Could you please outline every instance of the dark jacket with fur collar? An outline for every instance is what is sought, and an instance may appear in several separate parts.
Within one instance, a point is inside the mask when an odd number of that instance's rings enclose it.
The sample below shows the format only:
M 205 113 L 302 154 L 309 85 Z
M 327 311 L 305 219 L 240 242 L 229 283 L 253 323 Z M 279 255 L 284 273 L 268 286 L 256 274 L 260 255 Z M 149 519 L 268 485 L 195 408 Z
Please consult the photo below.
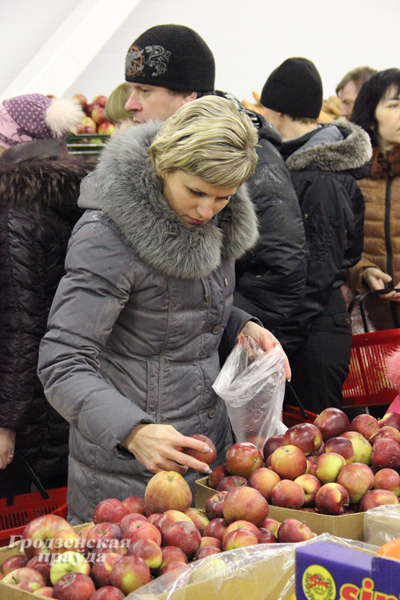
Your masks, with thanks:
M 66 275 L 60 283 L 49 318 L 49 330 L 42 343 L 39 363 L 40 375 L 50 402 L 71 423 L 68 505 L 72 522 L 91 520 L 94 506 L 107 497 L 124 498 L 132 494 L 142 496 L 151 473 L 119 446 L 131 430 L 140 423 L 170 423 L 183 434 L 203 433 L 213 440 L 222 458 L 231 438 L 225 405 L 213 392 L 212 385 L 219 371 L 218 347 L 225 328 L 233 339 L 250 316 L 237 309 L 231 312 L 235 260 L 253 245 L 258 237 L 254 210 L 244 188 L 238 190 L 216 222 L 188 229 L 162 196 L 162 185 L 151 164 L 148 149 L 160 125 L 150 123 L 126 131 L 110 142 L 104 151 L 96 172 L 84 181 L 80 203 L 88 209 L 74 230 L 66 260 Z M 193 486 L 198 473 L 188 472 L 187 479 Z
M 329 301 L 332 290 L 337 289 L 346 282 L 349 268 L 358 262 L 361 255 L 363 240 L 364 201 L 356 180 L 365 176 L 369 169 L 369 162 L 372 152 L 368 135 L 360 128 L 346 121 L 338 121 L 334 124 L 321 127 L 301 137 L 284 143 L 282 153 L 291 174 L 292 181 L 298 197 L 305 227 L 307 250 L 307 276 L 305 293 L 300 306 L 289 320 L 282 327 L 277 334 L 289 353 L 295 350 L 305 337 L 314 319 L 322 314 Z
M 29 147 L 32 156 L 28 162 L 17 163 L 20 154 L 27 148 L 22 144 L 13 150 L 14 162 L 1 161 L 0 166 L 0 426 L 16 430 L 16 451 L 25 457 L 40 477 L 45 478 L 53 476 L 66 475 L 68 450 L 68 425 L 48 403 L 36 374 L 39 343 L 46 330 L 47 316 L 58 284 L 64 272 L 64 263 L 68 240 L 74 225 L 82 214 L 77 205 L 80 181 L 89 171 L 72 159 L 42 160 L 42 146 L 34 141 Z

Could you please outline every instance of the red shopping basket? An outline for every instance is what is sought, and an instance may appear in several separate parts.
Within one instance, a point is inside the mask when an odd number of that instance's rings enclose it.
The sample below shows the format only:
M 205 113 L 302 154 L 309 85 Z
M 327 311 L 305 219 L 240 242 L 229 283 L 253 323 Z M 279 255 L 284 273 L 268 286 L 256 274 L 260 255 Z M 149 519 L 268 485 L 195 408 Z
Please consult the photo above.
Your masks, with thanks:
M 49 497 L 45 500 L 39 492 L 25 494 L 14 497 L 14 502 L 11 506 L 7 505 L 7 499 L 0 499 L 0 547 L 9 545 L 11 536 L 17 536 L 22 534 L 26 524 L 35 518 L 50 513 L 66 518 L 67 514 L 67 505 L 66 503 L 67 491 L 66 487 L 46 491 Z
M 306 422 L 313 423 L 317 416 L 317 414 L 310 411 L 305 410 L 303 411 L 298 407 L 287 405 L 284 408 L 282 415 L 282 420 L 285 425 L 289 428 L 295 425 Z
M 391 290 L 378 290 L 357 296 L 350 305 L 349 312 L 351 312 L 355 302 L 359 302 L 365 333 L 353 335 L 349 373 L 343 387 L 343 407 L 348 408 L 360 406 L 387 405 L 391 403 L 398 394 L 398 388 L 387 379 L 386 370 L 386 359 L 394 350 L 400 346 L 400 329 L 393 329 L 373 332 L 369 332 L 363 304 L 365 299 L 370 295 L 386 293 Z

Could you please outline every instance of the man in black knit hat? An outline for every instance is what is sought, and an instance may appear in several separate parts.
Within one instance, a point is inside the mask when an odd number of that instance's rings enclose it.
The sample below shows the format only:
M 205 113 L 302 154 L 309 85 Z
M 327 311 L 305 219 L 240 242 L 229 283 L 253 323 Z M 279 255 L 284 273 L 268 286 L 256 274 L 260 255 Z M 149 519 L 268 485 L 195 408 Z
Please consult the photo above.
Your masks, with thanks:
M 308 58 L 288 58 L 270 74 L 264 86 L 260 99 L 266 117 L 280 132 L 284 142 L 280 150 L 288 168 L 300 203 L 305 229 L 307 248 L 307 275 L 305 291 L 301 304 L 292 316 L 275 332 L 288 355 L 292 371 L 292 385 L 305 408 L 317 413 L 329 406 L 342 407 L 342 388 L 348 372 L 352 339 L 350 321 L 341 289 L 348 276 L 348 269 L 359 261 L 363 246 L 364 201 L 356 180 L 367 175 L 371 150 L 368 138 L 363 130 L 345 121 L 322 125 L 317 122 L 323 99 L 322 80 L 314 64 Z
M 246 184 L 256 209 L 260 227 L 260 241 L 254 250 L 237 264 L 237 280 L 234 304 L 260 320 L 266 328 L 273 331 L 293 312 L 300 301 L 304 289 L 305 275 L 305 256 L 304 233 L 300 210 L 288 171 L 278 150 L 281 140 L 279 134 L 262 116 L 246 110 L 258 131 L 259 143 L 257 150 L 259 159 L 255 174 Z M 213 54 L 202 38 L 190 28 L 179 25 L 160 25 L 151 28 L 138 37 L 129 48 L 126 58 L 125 76 L 132 89 L 132 93 L 125 106 L 126 110 L 131 111 L 136 125 L 153 119 L 164 120 L 174 114 L 177 109 L 185 103 L 208 94 L 216 94 L 231 98 L 243 111 L 244 109 L 233 96 L 214 91 L 215 65 Z

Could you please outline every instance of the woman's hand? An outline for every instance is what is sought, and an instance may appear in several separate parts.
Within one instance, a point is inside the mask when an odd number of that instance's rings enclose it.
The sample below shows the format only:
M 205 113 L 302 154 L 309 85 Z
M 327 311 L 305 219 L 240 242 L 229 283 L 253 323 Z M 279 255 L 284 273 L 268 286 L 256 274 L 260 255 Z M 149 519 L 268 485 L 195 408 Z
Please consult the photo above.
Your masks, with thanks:
M 0 427 L 0 469 L 5 469 L 12 461 L 14 456 L 15 440 L 16 435 L 14 431 L 8 428 Z
M 189 467 L 205 473 L 211 473 L 210 466 L 182 452 L 182 448 L 191 448 L 201 452 L 210 451 L 208 446 L 202 442 L 193 438 L 182 435 L 173 427 L 169 425 L 151 424 L 136 426 L 122 443 L 122 446 L 132 453 L 138 461 L 148 469 L 151 473 L 156 473 L 162 470 L 174 471 L 184 475 Z
M 241 330 L 238 336 L 238 338 L 243 334 L 252 337 L 257 344 L 266 351 L 270 350 L 280 344 L 277 338 L 268 330 L 251 321 L 248 321 Z M 291 378 L 291 371 L 288 359 L 282 348 L 285 359 L 284 360 L 284 366 L 286 378 L 289 382 Z
M 392 277 L 379 269 L 375 267 L 367 267 L 363 272 L 363 279 L 368 286 L 372 290 L 378 290 L 384 288 L 392 279 Z M 390 293 L 384 294 L 378 296 L 383 299 L 388 300 L 400 301 L 400 293 L 392 292 L 388 292 Z M 398 288 L 400 284 L 395 287 Z

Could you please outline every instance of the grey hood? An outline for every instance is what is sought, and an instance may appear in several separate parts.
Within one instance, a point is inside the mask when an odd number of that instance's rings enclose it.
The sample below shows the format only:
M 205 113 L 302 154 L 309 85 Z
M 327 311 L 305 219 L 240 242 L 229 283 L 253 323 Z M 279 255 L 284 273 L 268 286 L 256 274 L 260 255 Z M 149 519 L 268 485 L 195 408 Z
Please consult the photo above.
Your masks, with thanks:
M 164 275 L 186 279 L 199 279 L 207 276 L 219 266 L 222 258 L 237 259 L 253 246 L 258 239 L 257 220 L 254 209 L 244 186 L 239 188 L 226 207 L 216 218 L 202 226 L 188 228 L 171 208 L 162 193 L 162 180 L 157 176 L 149 155 L 149 148 L 156 134 L 162 127 L 161 123 L 152 122 L 129 129 L 109 142 L 103 152 L 95 173 L 86 179 L 81 189 L 80 207 L 102 210 L 118 228 L 126 244 L 132 248 L 143 261 Z
M 346 171 L 356 169 L 366 164 L 372 158 L 372 149 L 370 139 L 367 133 L 360 127 L 343 119 L 337 119 L 334 124 L 321 127 L 312 137 L 286 160 L 286 165 L 290 170 L 299 171 L 315 169 L 328 170 L 334 172 Z

